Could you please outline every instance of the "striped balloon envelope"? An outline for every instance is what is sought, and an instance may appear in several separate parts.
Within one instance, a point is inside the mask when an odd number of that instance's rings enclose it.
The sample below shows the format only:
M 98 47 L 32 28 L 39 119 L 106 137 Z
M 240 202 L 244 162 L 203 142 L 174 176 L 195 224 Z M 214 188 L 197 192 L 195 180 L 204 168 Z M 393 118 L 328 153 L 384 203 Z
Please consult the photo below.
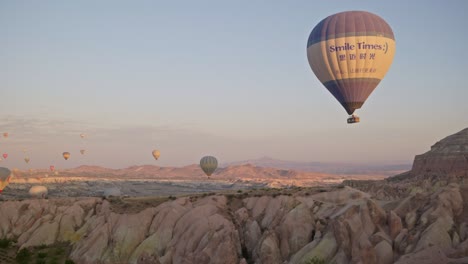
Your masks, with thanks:
M 12 174 L 10 170 L 8 168 L 0 167 L 0 193 L 2 193 L 3 189 L 9 184 Z
M 217 168 L 218 164 L 218 162 L 216 158 L 212 156 L 204 156 L 200 161 L 200 166 L 207 176 L 211 176 Z
M 307 43 L 307 54 L 309 63 L 316 76 L 345 109 L 350 116 L 356 109 L 360 109 L 366 100 L 384 77 L 391 65 L 395 52 L 395 39 L 392 29 L 383 19 L 376 15 L 365 11 L 348 11 L 332 15 L 324 19 L 312 30 Z

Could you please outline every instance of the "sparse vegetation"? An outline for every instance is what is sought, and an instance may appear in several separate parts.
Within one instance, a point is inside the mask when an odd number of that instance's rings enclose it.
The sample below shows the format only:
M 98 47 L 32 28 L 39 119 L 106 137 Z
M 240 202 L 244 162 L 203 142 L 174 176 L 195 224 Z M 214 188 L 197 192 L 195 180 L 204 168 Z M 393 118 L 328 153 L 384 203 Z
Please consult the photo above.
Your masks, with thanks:
M 0 248 L 4 248 L 4 249 L 9 247 L 12 243 L 13 245 L 13 241 L 8 239 L 0 239 Z
M 314 256 L 314 257 L 310 259 L 305 262 L 307 264 L 324 264 L 326 263 L 325 260 L 316 256 Z
M 65 249 L 61 247 L 57 248 L 55 251 L 55 255 L 61 255 L 65 253 Z
M 37 258 L 35 264 L 46 264 L 46 260 L 41 258 Z
M 16 261 L 20 264 L 25 264 L 29 263 L 29 262 L 31 258 L 31 253 L 28 249 L 24 248 L 20 250 L 16 256 Z
M 66 261 L 68 253 L 68 249 L 71 245 L 64 243 L 58 243 L 53 245 L 42 245 L 34 247 L 21 249 L 20 251 L 16 253 L 16 257 L 13 257 L 16 259 L 15 263 L 24 264 L 62 264 Z M 16 251 L 17 248 L 13 245 L 11 250 Z M 0 259 L 0 263 L 4 263 L 1 261 Z
M 73 260 L 69 259 L 68 258 L 65 262 L 65 264 L 75 264 L 75 262 Z
M 47 245 L 43 244 L 40 245 L 35 248 L 41 250 L 47 248 Z
M 243 191 L 242 190 L 238 190 L 237 193 L 242 193 Z

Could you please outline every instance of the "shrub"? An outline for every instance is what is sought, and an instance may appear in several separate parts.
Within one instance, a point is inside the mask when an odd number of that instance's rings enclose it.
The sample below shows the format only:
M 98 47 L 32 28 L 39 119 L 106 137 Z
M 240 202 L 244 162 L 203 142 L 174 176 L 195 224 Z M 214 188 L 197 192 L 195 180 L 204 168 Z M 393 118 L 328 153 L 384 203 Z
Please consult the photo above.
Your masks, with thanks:
M 47 253 L 45 252 L 39 252 L 38 254 L 38 258 L 39 258 L 43 259 L 47 257 Z
M 64 248 L 60 247 L 56 249 L 55 254 L 57 255 L 61 255 L 65 253 L 65 252 Z
M 44 249 L 48 247 L 44 244 L 42 244 L 36 247 L 36 248 L 40 250 L 40 249 Z
M 233 194 L 227 194 L 226 196 L 228 200 L 229 201 L 231 201 L 234 197 L 235 199 L 235 195 Z
M 37 259 L 36 260 L 35 264 L 46 264 L 46 260 L 44 259 L 39 258 Z
M 8 239 L 0 239 L 0 248 L 8 248 L 12 243 L 12 241 Z
M 75 264 L 75 262 L 73 260 L 69 259 L 68 258 L 65 262 L 65 264 Z
M 238 190 L 237 193 L 242 193 L 243 191 L 242 190 Z
M 325 260 L 316 256 L 315 256 L 304 263 L 308 264 L 325 264 Z
M 25 248 L 24 248 L 20 250 L 16 256 L 16 259 L 19 264 L 25 264 L 29 263 L 29 262 L 31 258 L 31 254 L 29 250 Z

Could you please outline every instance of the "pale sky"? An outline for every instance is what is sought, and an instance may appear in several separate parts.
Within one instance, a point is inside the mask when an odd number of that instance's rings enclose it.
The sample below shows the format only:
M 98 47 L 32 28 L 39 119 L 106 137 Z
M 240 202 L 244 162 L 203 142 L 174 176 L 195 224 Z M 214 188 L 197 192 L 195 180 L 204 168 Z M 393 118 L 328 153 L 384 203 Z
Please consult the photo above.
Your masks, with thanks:
M 42 168 L 54 164 L 58 169 L 88 164 L 117 168 L 140 164 L 178 166 L 197 163 L 203 155 L 215 155 L 221 163 L 267 156 L 283 160 L 364 163 L 411 163 L 415 155 L 427 151 L 435 142 L 468 126 L 468 91 L 465 81 L 468 70 L 468 1 L 230 1 L 4 1 L 0 2 L 0 132 L 9 132 L 9 139 L 0 138 L 0 152 L 10 155 L 0 166 L 27 168 Z M 396 40 L 396 54 L 389 72 L 360 110 L 361 124 L 346 125 L 346 112 L 314 75 L 307 62 L 306 47 L 308 36 L 315 25 L 330 14 L 349 10 L 365 10 L 379 15 L 392 27 Z M 161 149 L 160 161 L 154 161 L 151 154 L 152 149 Z M 71 159 L 65 162 L 61 155 L 64 150 L 71 153 Z M 32 159 L 28 165 L 22 160 L 26 155 Z M 89 136 L 82 141 L 79 133 L 85 133 Z M 88 150 L 84 157 L 79 152 L 81 148 Z

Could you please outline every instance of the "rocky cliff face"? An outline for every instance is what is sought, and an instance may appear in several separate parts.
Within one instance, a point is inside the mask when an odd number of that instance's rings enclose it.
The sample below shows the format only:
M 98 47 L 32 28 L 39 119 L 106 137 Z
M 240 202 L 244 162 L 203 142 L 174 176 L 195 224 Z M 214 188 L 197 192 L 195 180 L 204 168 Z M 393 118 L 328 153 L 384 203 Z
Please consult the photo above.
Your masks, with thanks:
M 418 175 L 432 173 L 440 173 L 458 176 L 468 176 L 468 128 L 441 140 L 432 146 L 430 151 L 416 156 L 413 165 L 411 172 L 414 175 Z
M 126 201 L 90 198 L 8 201 L 0 203 L 0 238 L 16 238 L 19 248 L 66 242 L 72 246 L 70 257 L 77 263 L 182 263 L 266 263 L 270 264 L 293 263 L 309 263 L 313 258 L 322 259 L 330 263 L 445 263 L 456 260 L 465 264 L 468 260 L 468 206 L 467 187 L 451 184 L 432 194 L 416 194 L 402 200 L 384 205 L 363 192 L 347 187 L 311 194 L 298 191 L 294 195 L 264 196 L 244 194 L 197 197 L 184 197 L 155 206 L 142 207 L 134 212 L 115 209 Z

